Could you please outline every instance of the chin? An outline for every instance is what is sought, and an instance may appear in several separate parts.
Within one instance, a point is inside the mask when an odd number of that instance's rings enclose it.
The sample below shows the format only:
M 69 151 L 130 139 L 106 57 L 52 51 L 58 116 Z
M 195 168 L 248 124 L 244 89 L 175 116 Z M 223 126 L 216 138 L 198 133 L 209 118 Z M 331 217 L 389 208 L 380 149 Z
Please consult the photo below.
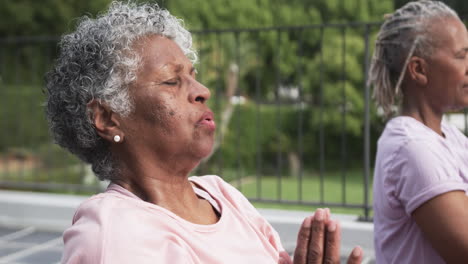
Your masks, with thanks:
M 213 151 L 213 144 L 208 145 L 210 146 L 204 145 L 205 146 L 200 146 L 196 151 L 196 155 L 199 159 L 203 160 L 210 156 L 210 155 Z
M 204 159 L 208 157 L 212 154 L 213 150 L 213 148 L 211 147 L 208 149 L 204 150 L 202 155 L 202 159 Z

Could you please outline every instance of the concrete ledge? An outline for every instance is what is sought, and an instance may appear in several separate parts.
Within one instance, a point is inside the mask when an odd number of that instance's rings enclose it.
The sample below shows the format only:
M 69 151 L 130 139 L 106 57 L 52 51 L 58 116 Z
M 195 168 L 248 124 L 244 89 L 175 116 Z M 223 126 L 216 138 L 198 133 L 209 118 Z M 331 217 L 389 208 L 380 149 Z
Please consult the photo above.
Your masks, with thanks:
M 62 231 L 71 225 L 72 218 L 76 209 L 80 203 L 88 197 L 83 196 L 55 194 L 13 191 L 0 191 L 0 224 L 4 226 L 21 227 L 33 226 L 42 229 L 58 231 Z

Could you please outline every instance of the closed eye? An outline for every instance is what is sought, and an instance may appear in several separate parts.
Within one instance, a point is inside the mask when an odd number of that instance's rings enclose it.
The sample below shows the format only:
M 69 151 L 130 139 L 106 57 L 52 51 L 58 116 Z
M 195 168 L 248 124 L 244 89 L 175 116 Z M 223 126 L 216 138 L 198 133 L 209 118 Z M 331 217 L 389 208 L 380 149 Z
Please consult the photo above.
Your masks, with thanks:
M 468 48 L 464 48 L 464 49 L 457 53 L 456 56 L 457 58 L 464 59 L 467 57 L 468 49 Z
M 179 84 L 179 80 L 177 79 L 170 79 L 172 80 L 168 80 L 161 83 L 165 85 L 170 85 L 170 86 L 174 85 L 178 85 Z

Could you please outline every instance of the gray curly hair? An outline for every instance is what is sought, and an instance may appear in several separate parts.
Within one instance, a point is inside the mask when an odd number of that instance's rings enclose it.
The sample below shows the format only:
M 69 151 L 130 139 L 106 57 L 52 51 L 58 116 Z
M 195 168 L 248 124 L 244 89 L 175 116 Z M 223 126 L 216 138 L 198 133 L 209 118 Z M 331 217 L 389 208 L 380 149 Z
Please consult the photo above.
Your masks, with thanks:
M 91 164 L 94 172 L 100 180 L 117 178 L 115 163 L 109 149 L 109 144 L 97 134 L 93 125 L 87 105 L 91 100 L 95 99 L 105 103 L 116 113 L 126 116 L 133 110 L 133 104 L 128 92 L 128 87 L 136 78 L 139 63 L 141 59 L 132 49 L 133 42 L 142 37 L 155 34 L 164 36 L 175 41 L 189 59 L 195 64 L 198 56 L 193 48 L 191 35 L 183 26 L 183 22 L 155 4 L 139 4 L 128 2 L 115 2 L 111 3 L 109 10 L 96 18 L 84 17 L 80 19 L 76 31 L 70 34 L 63 36 L 59 44 L 60 50 L 58 58 L 54 67 L 46 76 L 46 114 L 51 133 L 56 143 L 78 156 L 82 160 Z
M 414 55 L 420 56 L 426 58 L 432 54 L 437 46 L 437 44 L 430 31 L 430 24 L 434 23 L 434 19 L 450 18 L 451 17 L 459 19 L 457 13 L 452 9 L 443 3 L 438 1 L 421 0 L 421 1 L 410 2 L 386 17 L 385 21 L 381 27 L 376 40 L 374 53 L 369 73 L 369 84 L 374 84 L 374 92 L 373 96 L 379 106 L 383 109 L 385 116 L 390 117 L 395 111 L 395 107 L 400 104 L 402 94 L 401 89 L 401 83 L 404 77 L 409 59 Z

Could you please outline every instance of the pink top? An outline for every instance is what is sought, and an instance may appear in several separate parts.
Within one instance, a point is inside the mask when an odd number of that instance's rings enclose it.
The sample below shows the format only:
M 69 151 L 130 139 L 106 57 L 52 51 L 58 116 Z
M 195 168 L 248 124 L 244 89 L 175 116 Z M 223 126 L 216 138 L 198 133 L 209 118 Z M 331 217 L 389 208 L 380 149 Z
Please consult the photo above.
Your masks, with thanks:
M 411 215 L 414 210 L 433 197 L 448 192 L 457 190 L 468 191 L 468 139 L 455 127 L 442 122 L 442 129 L 445 139 L 422 123 L 410 117 L 396 117 L 388 122 L 378 142 L 378 148 L 374 174 L 374 238 L 377 264 L 394 263 L 445 263 L 424 237 Z
M 217 223 L 212 225 L 200 225 L 191 223 L 161 207 L 144 201 L 118 185 L 111 184 L 105 192 L 94 196 L 81 204 L 73 219 L 73 226 L 66 230 L 64 234 L 64 240 L 65 246 L 62 263 L 118 263 L 198 263 L 202 264 L 219 263 L 278 263 L 280 251 L 284 251 L 277 233 L 240 192 L 217 176 L 190 177 L 189 179 L 201 186 L 218 204 L 222 215 Z

